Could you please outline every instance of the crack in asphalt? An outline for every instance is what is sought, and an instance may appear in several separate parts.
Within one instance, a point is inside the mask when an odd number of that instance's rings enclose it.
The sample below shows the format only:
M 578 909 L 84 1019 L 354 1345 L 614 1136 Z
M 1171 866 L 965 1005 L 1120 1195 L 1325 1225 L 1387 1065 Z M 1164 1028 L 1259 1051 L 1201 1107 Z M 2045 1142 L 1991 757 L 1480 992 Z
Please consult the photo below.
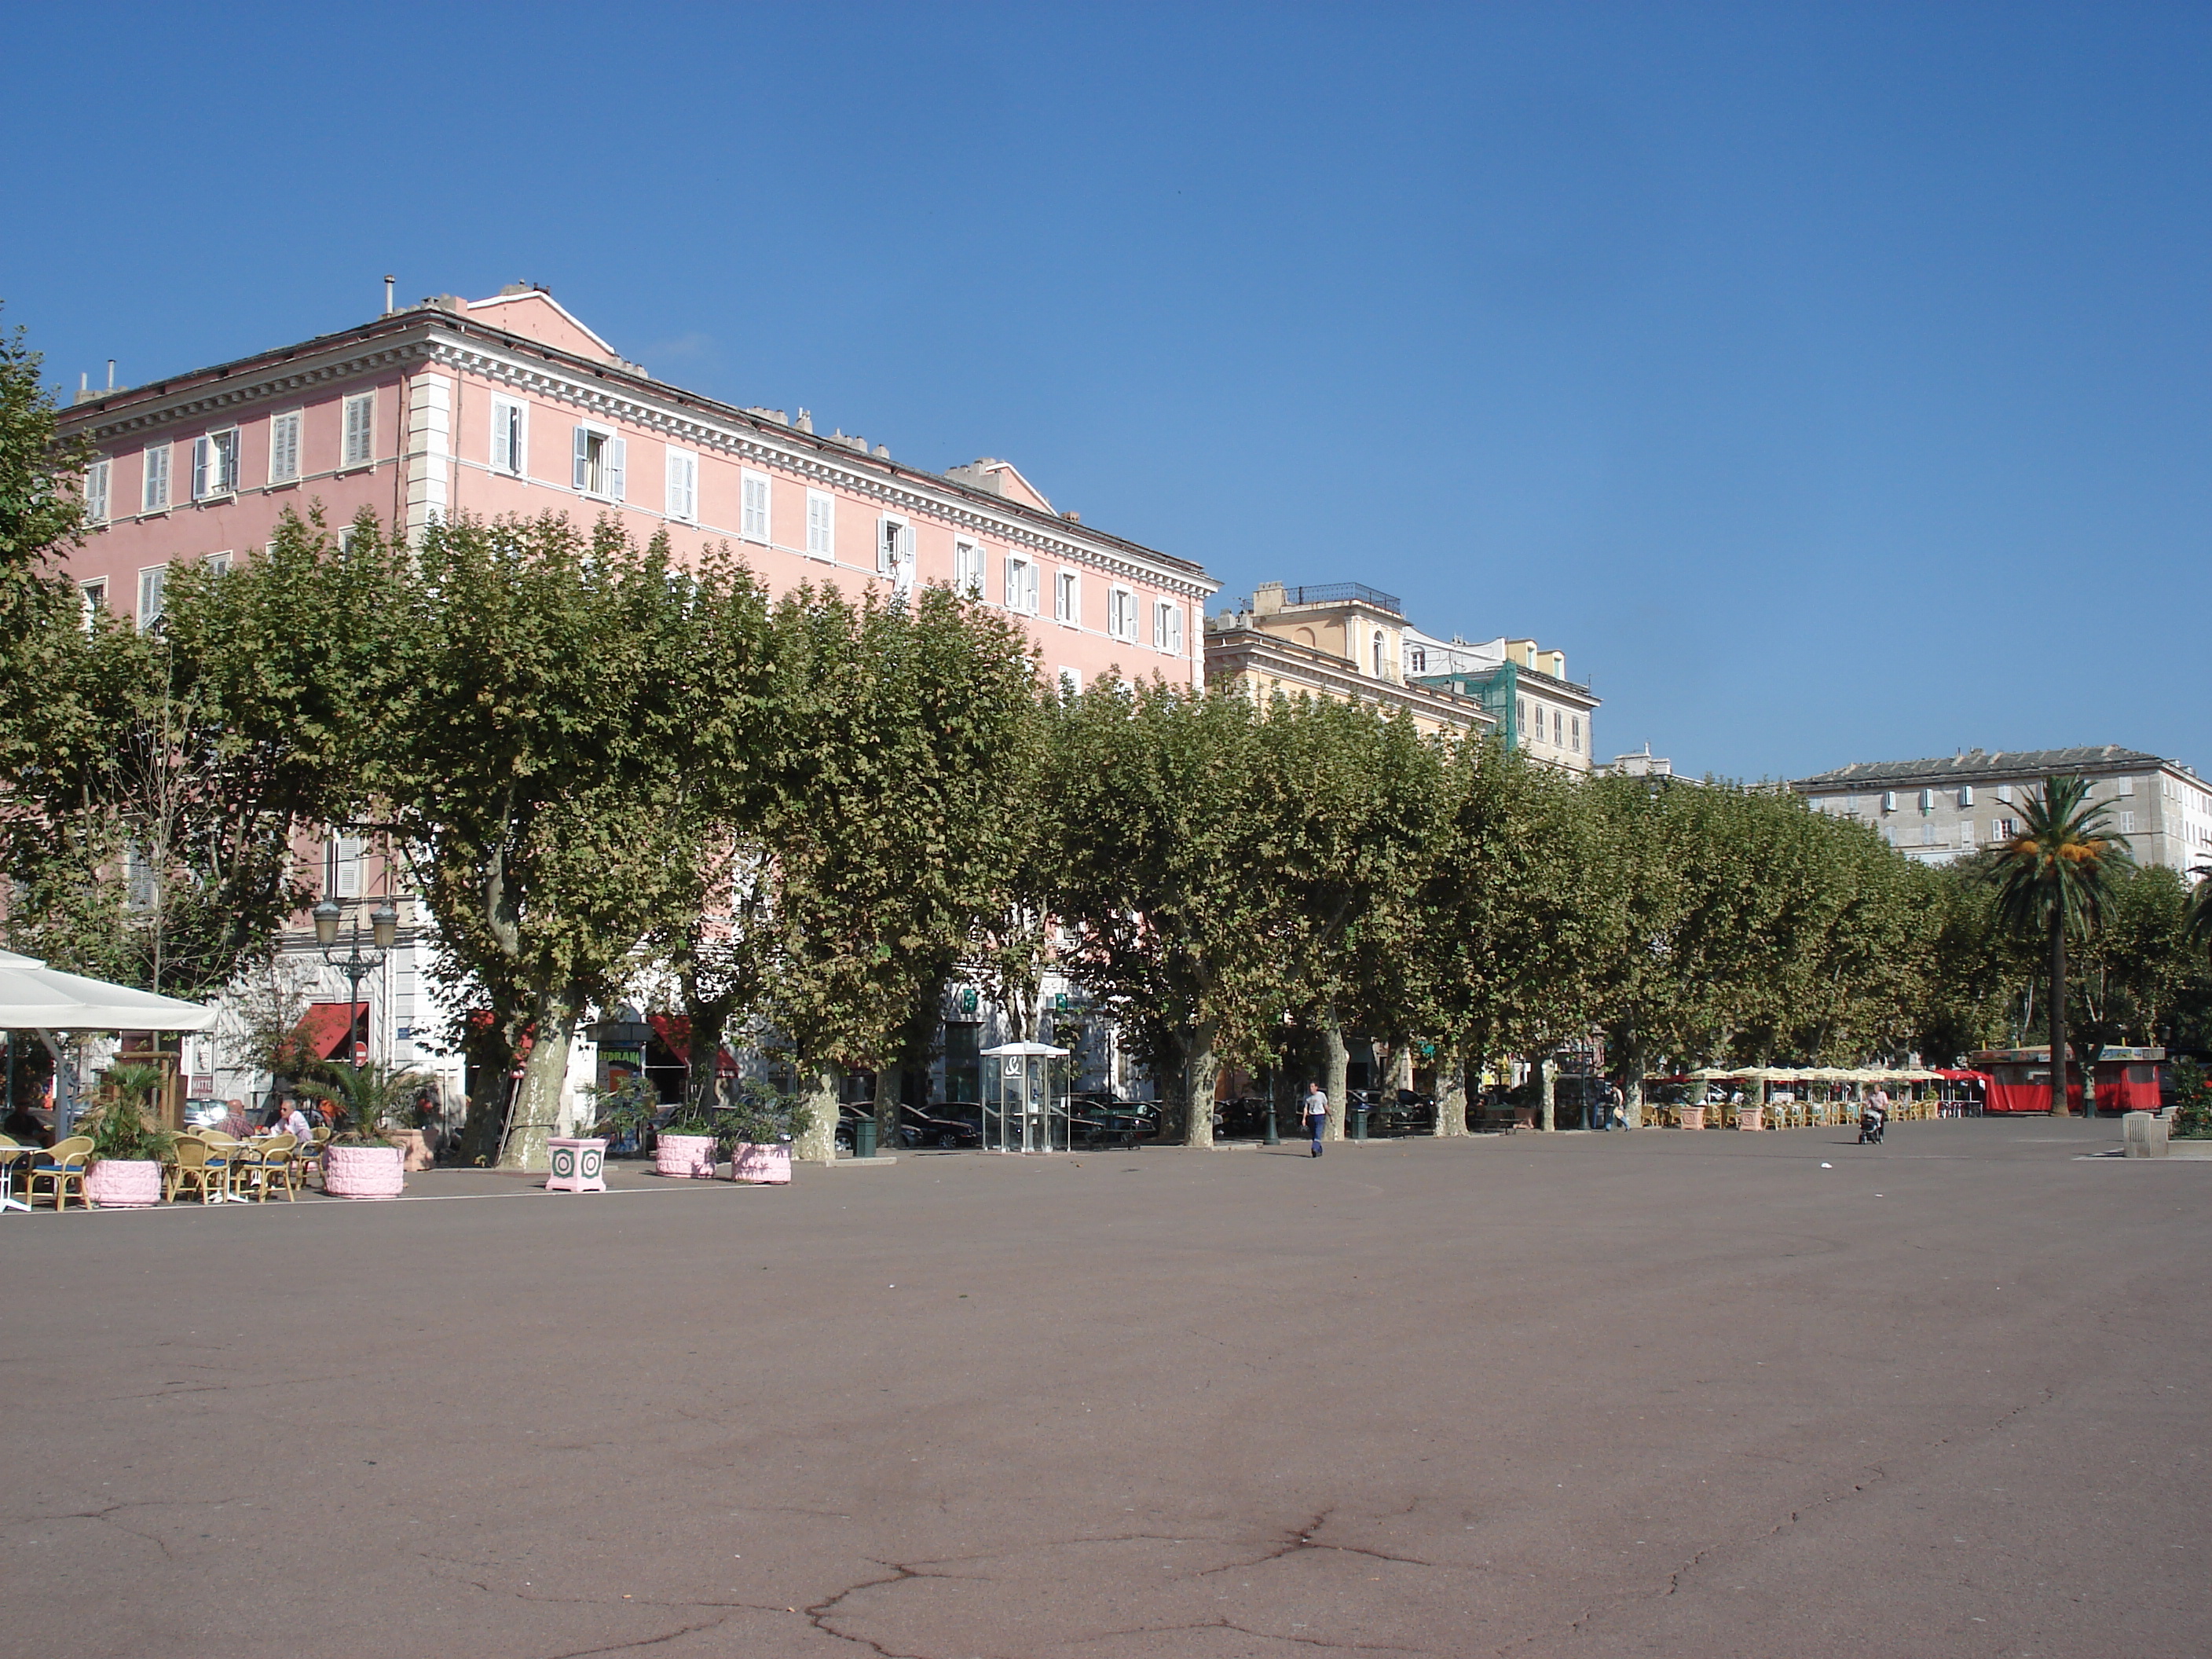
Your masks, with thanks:
M 137 1502 L 118 1502 L 94 1511 L 76 1511 L 54 1515 L 29 1516 L 23 1519 L 33 1522 L 54 1522 L 70 1520 L 85 1520 L 102 1522 L 143 1541 L 151 1543 L 160 1549 L 167 1561 L 173 1562 L 176 1558 L 164 1540 L 157 1535 L 143 1533 L 113 1518 L 117 1511 L 144 1507 L 165 1507 L 210 1503 L 218 1507 L 233 1500 L 145 1500 Z
M 1310 1645 L 1340 1651 L 1382 1652 L 1419 1652 L 1424 1650 L 1394 1644 L 1334 1640 L 1272 1632 L 1242 1626 L 1224 1616 L 1194 1623 L 1164 1626 L 1144 1626 L 1102 1632 L 1098 1636 L 1076 1638 L 1064 1645 L 1084 1645 L 1135 1634 L 1162 1634 L 1188 1631 L 1225 1630 L 1251 1636 L 1255 1639 Z
M 868 1638 L 850 1634 L 835 1627 L 830 1620 L 838 1604 L 848 1597 L 866 1589 L 928 1577 L 947 1577 L 951 1575 L 927 1573 L 898 1562 L 876 1561 L 877 1565 L 890 1568 L 890 1576 L 866 1580 L 848 1586 L 819 1602 L 808 1606 L 804 1611 L 811 1625 L 823 1634 L 863 1647 L 883 1659 L 928 1659 L 928 1656 L 904 1653 L 884 1647 Z
M 716 1619 L 685 1626 L 661 1634 L 629 1641 L 577 1650 L 568 1650 L 556 1655 L 548 1656 L 548 1659 L 587 1659 L 588 1656 L 609 1654 L 658 1645 L 692 1633 L 719 1628 L 736 1614 L 732 1612 Z
M 1247 1561 L 1227 1563 L 1194 1576 L 1200 1578 L 1238 1568 L 1248 1568 L 1281 1559 L 1306 1549 L 1363 1556 L 1379 1561 L 1434 1567 L 1439 1565 L 1432 1561 L 1394 1554 L 1364 1547 L 1319 1541 L 1314 1537 L 1337 1513 L 1334 1505 L 1316 1514 L 1302 1525 L 1287 1530 L 1282 1541 L 1273 1548 Z M 1410 1504 L 1399 1514 L 1410 1514 L 1414 1506 Z

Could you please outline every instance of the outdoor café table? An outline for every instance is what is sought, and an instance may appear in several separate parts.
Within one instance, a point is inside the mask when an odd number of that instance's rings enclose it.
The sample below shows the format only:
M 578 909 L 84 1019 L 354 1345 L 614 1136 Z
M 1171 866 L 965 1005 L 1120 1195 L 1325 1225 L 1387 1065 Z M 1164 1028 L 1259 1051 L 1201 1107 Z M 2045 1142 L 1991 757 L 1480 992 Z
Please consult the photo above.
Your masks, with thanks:
M 15 1197 L 12 1185 L 13 1166 L 17 1161 L 32 1159 L 40 1149 L 33 1146 L 0 1145 L 0 1212 L 13 1209 L 29 1212 L 29 1204 Z
M 248 1201 L 236 1188 L 243 1155 L 251 1151 L 251 1143 L 208 1130 L 201 1135 L 209 1146 L 211 1164 L 217 1164 L 221 1172 L 221 1196 L 216 1201 Z

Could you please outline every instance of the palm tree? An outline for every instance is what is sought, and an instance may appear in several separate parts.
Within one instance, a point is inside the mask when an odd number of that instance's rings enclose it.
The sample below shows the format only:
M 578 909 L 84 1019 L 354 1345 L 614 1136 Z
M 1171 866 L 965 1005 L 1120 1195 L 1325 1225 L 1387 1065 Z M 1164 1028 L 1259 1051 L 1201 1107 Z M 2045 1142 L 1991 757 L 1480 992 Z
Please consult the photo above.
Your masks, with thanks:
M 297 1086 L 301 1094 L 328 1102 L 338 1109 L 344 1120 L 343 1132 L 338 1138 L 340 1144 L 384 1145 L 381 1133 L 431 1079 L 424 1074 L 368 1063 L 357 1066 L 331 1066 L 325 1068 L 324 1080 L 302 1082 Z
M 2106 808 L 2089 803 L 2087 779 L 2048 777 L 2040 797 L 2027 799 L 2018 834 L 1996 847 L 1985 874 L 1996 888 L 2000 924 L 2024 939 L 2045 943 L 2048 950 L 2048 1011 L 2053 1116 L 2067 1115 L 2066 1075 L 2067 939 L 2093 932 L 2102 921 L 2116 872 L 2133 861 L 2126 842 L 2106 833 Z

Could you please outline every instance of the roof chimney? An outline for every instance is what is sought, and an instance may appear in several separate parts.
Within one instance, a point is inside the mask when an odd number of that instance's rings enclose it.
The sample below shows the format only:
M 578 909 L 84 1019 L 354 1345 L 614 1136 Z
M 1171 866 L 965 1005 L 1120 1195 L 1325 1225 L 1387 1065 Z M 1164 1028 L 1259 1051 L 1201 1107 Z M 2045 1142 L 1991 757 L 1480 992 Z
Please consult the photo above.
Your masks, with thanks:
M 389 315 L 392 313 L 395 308 L 395 294 L 396 276 L 392 274 L 386 274 L 384 279 L 386 289 L 384 308 L 384 314 Z

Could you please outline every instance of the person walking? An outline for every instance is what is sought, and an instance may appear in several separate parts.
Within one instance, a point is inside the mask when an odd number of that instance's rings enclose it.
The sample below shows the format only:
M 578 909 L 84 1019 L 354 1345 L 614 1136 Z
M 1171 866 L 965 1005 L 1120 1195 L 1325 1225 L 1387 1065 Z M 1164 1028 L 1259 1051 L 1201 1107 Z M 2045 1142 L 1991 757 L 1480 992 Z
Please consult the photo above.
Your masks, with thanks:
M 1319 1158 L 1323 1152 L 1323 1137 L 1328 1117 L 1328 1098 L 1316 1082 L 1310 1082 L 1303 1101 L 1303 1113 L 1310 1137 L 1310 1157 Z

